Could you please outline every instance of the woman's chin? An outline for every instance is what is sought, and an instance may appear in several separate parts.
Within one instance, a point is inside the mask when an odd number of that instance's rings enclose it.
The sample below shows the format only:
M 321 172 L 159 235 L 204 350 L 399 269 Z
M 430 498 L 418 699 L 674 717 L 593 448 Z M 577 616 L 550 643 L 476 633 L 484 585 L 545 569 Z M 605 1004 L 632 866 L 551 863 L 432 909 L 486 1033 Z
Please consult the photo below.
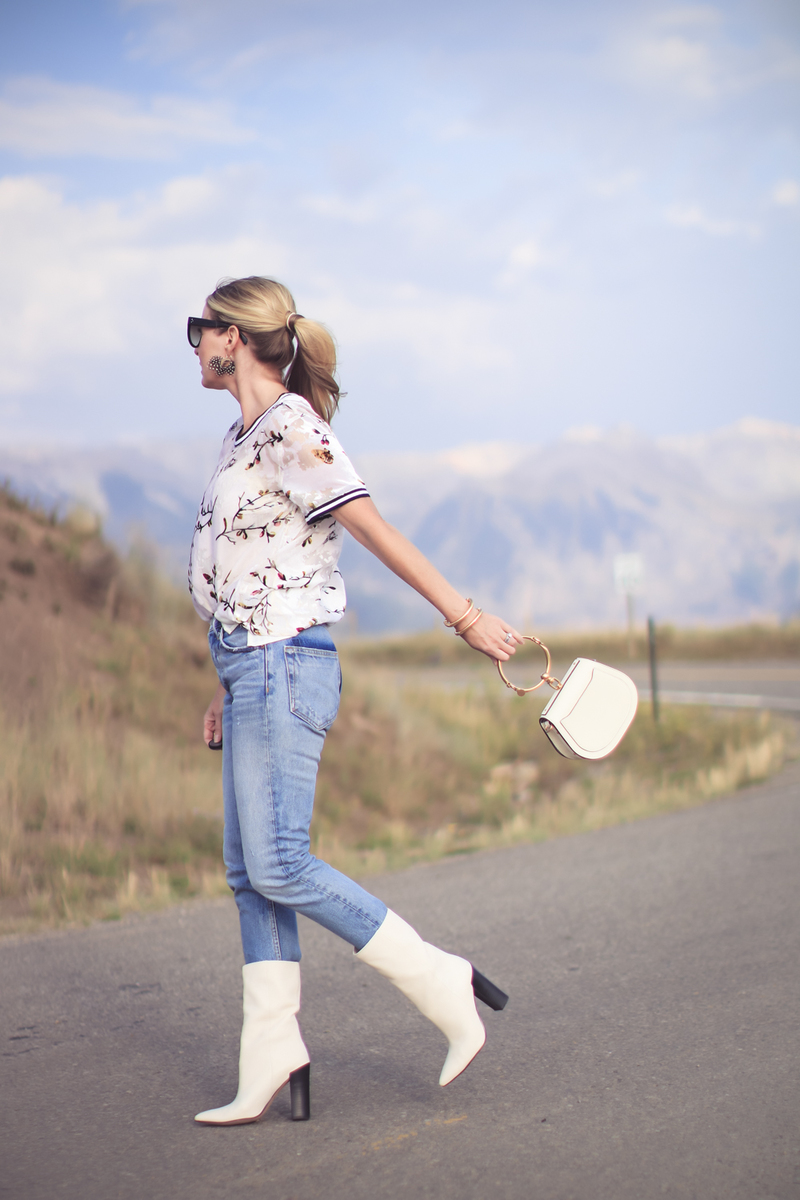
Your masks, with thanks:
M 222 380 L 213 376 L 209 377 L 204 372 L 201 376 L 201 386 L 210 390 L 225 390 L 225 386 Z

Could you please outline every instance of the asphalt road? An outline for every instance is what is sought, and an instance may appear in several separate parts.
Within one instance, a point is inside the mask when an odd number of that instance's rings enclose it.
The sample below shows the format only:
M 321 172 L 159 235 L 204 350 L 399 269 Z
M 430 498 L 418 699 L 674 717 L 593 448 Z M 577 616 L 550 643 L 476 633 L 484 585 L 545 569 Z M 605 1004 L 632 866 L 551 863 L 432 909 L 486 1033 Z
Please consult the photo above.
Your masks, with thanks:
M 768 662 L 705 662 L 689 663 L 668 661 L 658 664 L 658 683 L 663 702 L 681 704 L 706 703 L 715 707 L 752 708 L 769 708 L 776 712 L 800 713 L 800 663 L 790 660 Z M 650 678 L 648 665 L 638 663 L 628 666 L 618 663 L 619 668 L 631 675 L 638 686 L 642 702 L 650 700 Z
M 525 1200 L 641 1200 L 678 1196 L 704 1200 L 800 1200 L 800 1081 L 798 1019 L 800 988 L 800 763 L 771 782 L 691 811 L 542 844 L 453 859 L 377 879 L 374 889 L 432 940 L 467 955 L 512 995 L 505 1013 L 486 1013 L 488 1045 L 465 1075 L 444 1091 L 435 1083 L 444 1053 L 441 1037 L 384 981 L 352 958 L 347 946 L 304 922 L 304 1032 L 312 1054 L 312 1122 L 293 1125 L 283 1093 L 260 1125 L 218 1130 L 193 1126 L 193 1112 L 228 1100 L 235 1090 L 241 986 L 236 917 L 231 901 L 195 904 L 124 922 L 0 943 L 3 1029 L 0 1135 L 0 1196 L 24 1200 L 203 1200 L 214 1197 L 314 1200 L 503 1198 Z
M 708 704 L 713 707 L 771 709 L 777 712 L 800 713 L 800 661 L 789 659 L 782 660 L 710 661 L 685 662 L 669 660 L 658 663 L 659 690 L 665 703 Z M 411 684 L 436 687 L 480 686 L 491 692 L 503 686 L 493 668 L 481 664 L 478 668 L 461 666 L 452 667 L 385 669 L 395 686 Z M 648 703 L 650 696 L 649 666 L 646 662 L 622 660 L 609 663 L 631 676 L 636 683 L 642 703 Z M 538 681 L 544 661 L 529 658 L 519 665 L 512 664 L 507 670 L 508 677 L 517 685 L 529 687 Z M 565 661 L 553 663 L 552 673 L 558 678 L 563 677 L 570 664 Z M 546 687 L 536 693 L 539 704 L 544 704 L 553 693 Z

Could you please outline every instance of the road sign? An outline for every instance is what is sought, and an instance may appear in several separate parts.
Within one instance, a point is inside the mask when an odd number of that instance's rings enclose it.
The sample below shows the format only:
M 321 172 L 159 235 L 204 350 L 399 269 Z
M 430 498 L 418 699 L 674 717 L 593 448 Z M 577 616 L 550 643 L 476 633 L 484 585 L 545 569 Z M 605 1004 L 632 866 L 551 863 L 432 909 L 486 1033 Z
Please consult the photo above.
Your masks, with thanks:
M 622 595 L 637 595 L 641 593 L 644 580 L 644 564 L 642 556 L 637 553 L 617 554 L 613 560 L 614 580 L 617 592 Z

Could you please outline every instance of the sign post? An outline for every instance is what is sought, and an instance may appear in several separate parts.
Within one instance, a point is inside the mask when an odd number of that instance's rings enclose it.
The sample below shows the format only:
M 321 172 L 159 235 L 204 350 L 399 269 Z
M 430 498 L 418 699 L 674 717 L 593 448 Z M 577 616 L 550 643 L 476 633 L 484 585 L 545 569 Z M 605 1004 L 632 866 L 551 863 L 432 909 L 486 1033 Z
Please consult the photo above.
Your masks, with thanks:
M 628 641 L 628 656 L 631 660 L 634 656 L 635 596 L 641 593 L 644 577 L 644 563 L 641 555 L 633 553 L 615 555 L 613 566 L 615 586 L 618 593 L 626 597 Z
M 650 665 L 651 694 L 653 718 L 657 724 L 660 718 L 657 669 L 657 654 L 656 631 L 654 619 L 651 615 L 648 620 L 649 661 Z

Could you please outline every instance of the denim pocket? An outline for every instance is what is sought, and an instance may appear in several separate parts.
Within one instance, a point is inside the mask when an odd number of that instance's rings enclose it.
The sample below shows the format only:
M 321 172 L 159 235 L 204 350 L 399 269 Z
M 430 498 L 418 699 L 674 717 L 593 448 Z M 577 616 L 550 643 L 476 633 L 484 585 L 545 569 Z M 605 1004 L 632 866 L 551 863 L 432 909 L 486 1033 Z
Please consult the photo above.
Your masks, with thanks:
M 340 697 L 341 676 L 337 652 L 299 646 L 285 646 L 284 651 L 287 673 L 291 712 L 317 731 L 328 730 L 337 715 Z
M 220 625 L 216 635 L 221 647 L 230 653 L 240 654 L 249 652 L 259 647 L 248 645 L 248 637 L 247 628 L 243 625 L 237 625 L 231 632 L 227 631 Z
M 247 653 L 260 647 L 248 645 L 248 635 L 247 628 L 243 625 L 237 625 L 232 631 L 227 631 L 217 619 L 212 619 L 209 629 L 208 638 L 212 656 L 216 650 L 223 650 L 229 653 L 236 654 Z

